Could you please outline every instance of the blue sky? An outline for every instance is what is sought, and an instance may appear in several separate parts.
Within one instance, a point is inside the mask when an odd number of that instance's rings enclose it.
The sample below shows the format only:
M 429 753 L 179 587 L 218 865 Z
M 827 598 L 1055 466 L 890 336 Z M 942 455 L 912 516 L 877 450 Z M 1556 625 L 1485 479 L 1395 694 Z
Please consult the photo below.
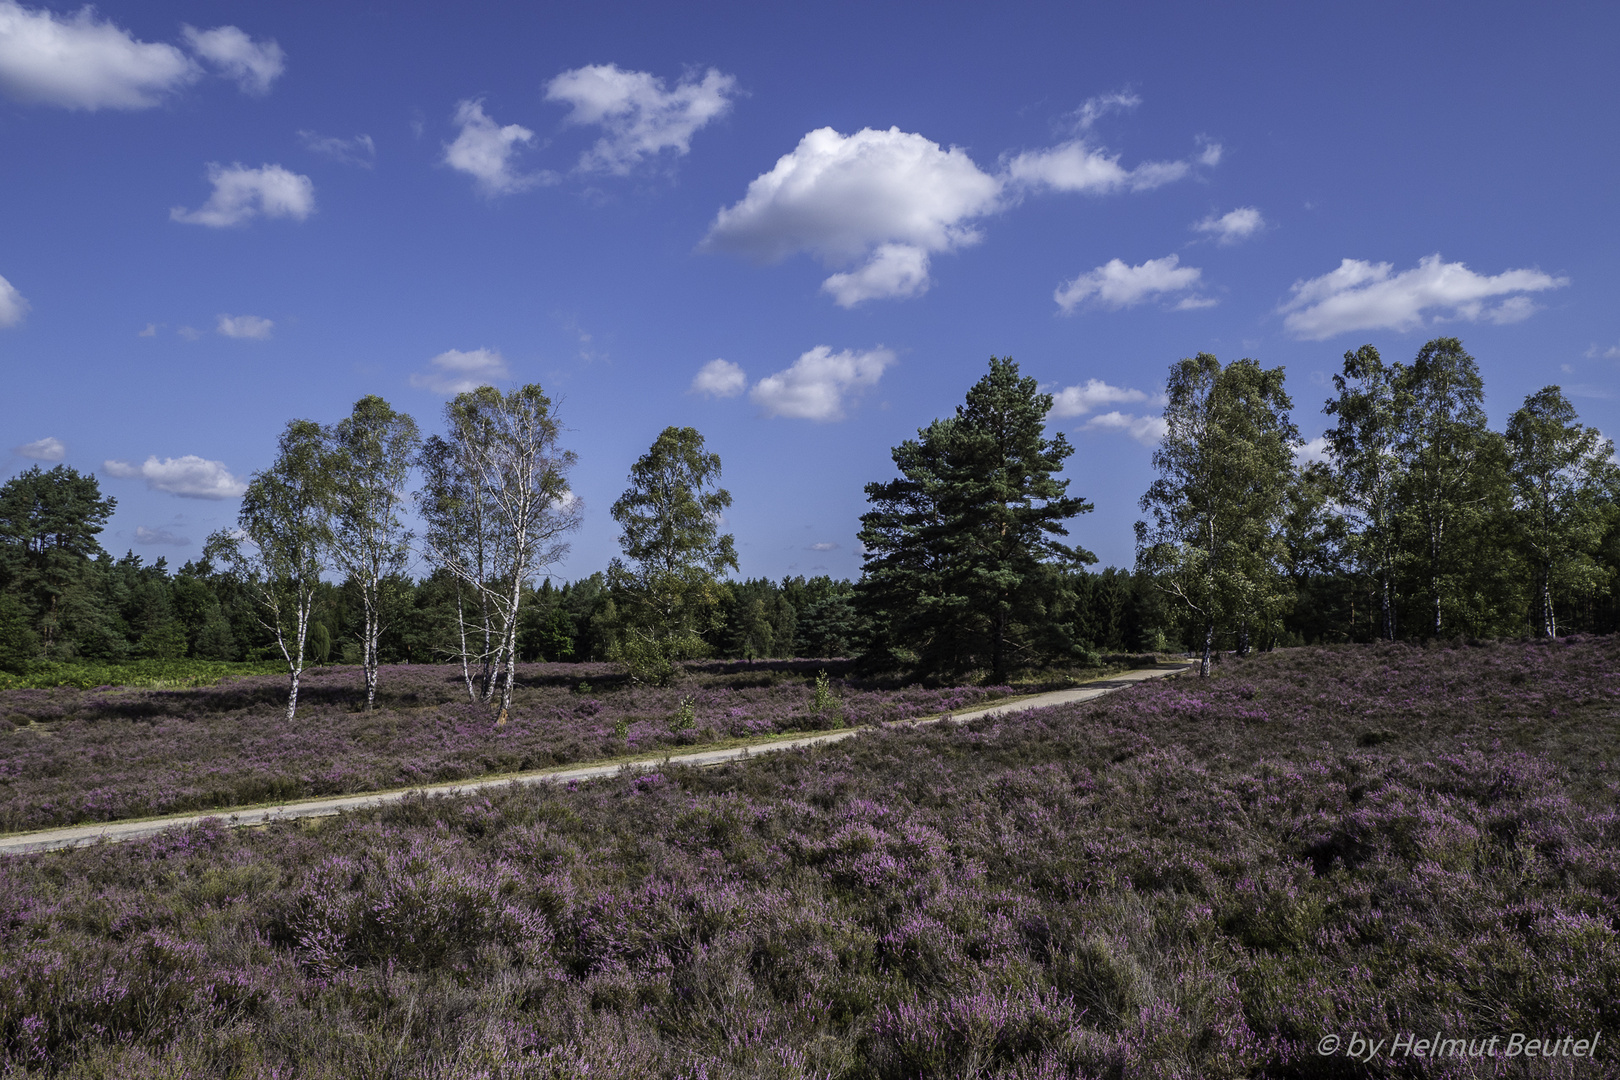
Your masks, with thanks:
M 1198 350 L 1285 366 L 1302 433 L 1314 438 L 1343 352 L 1371 341 L 1390 359 L 1408 360 L 1428 337 L 1455 333 L 1480 361 L 1495 425 L 1544 384 L 1562 384 L 1587 423 L 1620 432 L 1619 140 L 1612 56 L 1620 10 L 1606 5 L 815 4 L 787 5 L 105 3 L 93 10 L 0 0 L 0 441 L 5 474 L 60 461 L 97 475 L 119 504 L 103 545 L 179 564 L 234 518 L 242 482 L 269 461 L 288 419 L 338 420 L 362 394 L 379 394 L 432 430 L 456 385 L 540 383 L 559 400 L 586 520 L 559 577 L 601 570 L 618 549 L 609 512 L 632 463 L 666 425 L 695 425 L 720 455 L 744 575 L 858 574 L 863 485 L 892 476 L 889 449 L 959 403 L 992 355 L 1009 355 L 1059 397 L 1051 423 L 1077 446 L 1065 475 L 1097 511 L 1073 522 L 1072 538 L 1110 563 L 1128 565 L 1167 367 Z

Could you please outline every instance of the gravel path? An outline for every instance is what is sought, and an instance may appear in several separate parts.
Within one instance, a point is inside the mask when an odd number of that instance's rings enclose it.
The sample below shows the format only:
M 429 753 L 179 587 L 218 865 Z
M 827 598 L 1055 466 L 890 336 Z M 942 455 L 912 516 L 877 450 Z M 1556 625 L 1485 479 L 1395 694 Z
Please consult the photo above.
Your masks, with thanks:
M 27 853 L 148 837 L 173 828 L 193 825 L 207 818 L 221 819 L 228 826 L 259 826 L 286 820 L 335 815 L 343 812 L 373 808 L 401 800 L 418 793 L 460 794 L 508 784 L 564 783 L 613 775 L 624 769 L 649 770 L 671 765 L 714 765 L 754 755 L 825 744 L 856 736 L 863 729 L 853 728 L 722 749 L 651 757 L 625 762 L 538 771 L 481 780 L 300 801 L 259 808 L 178 815 L 142 820 L 107 822 L 22 833 L 0 835 L 0 855 Z M 1155 668 L 1134 670 L 1073 689 L 1043 693 L 1008 703 L 967 710 L 932 719 L 895 721 L 899 724 L 929 724 L 947 720 L 960 721 L 1094 699 L 1128 685 L 1189 670 L 1191 665 L 1162 665 Z

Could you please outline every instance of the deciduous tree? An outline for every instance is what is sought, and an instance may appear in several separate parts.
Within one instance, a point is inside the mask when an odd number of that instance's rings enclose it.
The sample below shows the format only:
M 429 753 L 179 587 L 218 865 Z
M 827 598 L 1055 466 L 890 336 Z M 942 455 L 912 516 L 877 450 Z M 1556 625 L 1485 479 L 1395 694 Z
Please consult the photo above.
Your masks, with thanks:
M 506 723 L 514 685 L 517 637 L 525 587 L 543 568 L 563 558 L 569 546 L 563 538 L 579 526 L 583 503 L 568 489 L 567 476 L 577 457 L 560 446 L 561 431 L 550 400 L 536 383 L 504 393 L 488 385 L 459 395 L 446 405 L 447 437 L 430 443 L 424 458 L 429 488 L 423 506 L 430 525 L 425 537 L 431 559 L 451 573 L 476 600 L 482 620 L 481 689 L 484 700 L 489 701 L 500 686 L 496 725 Z M 462 619 L 464 670 L 468 670 L 467 623 Z
M 261 623 L 271 634 L 289 669 L 290 685 L 287 712 L 289 722 L 295 717 L 312 611 L 331 547 L 334 498 L 331 463 L 326 436 L 320 425 L 308 420 L 291 420 L 278 441 L 278 456 L 270 468 L 253 475 L 242 501 L 236 532 L 220 531 L 209 537 L 204 557 L 229 567 L 233 575 L 248 587 L 259 606 Z
M 1263 369 L 1253 360 L 1243 359 L 1222 367 L 1215 356 L 1203 352 L 1171 367 L 1164 418 L 1168 429 L 1152 461 L 1160 475 L 1141 499 L 1141 509 L 1152 517 L 1136 524 L 1138 569 L 1151 575 L 1176 604 L 1184 621 L 1202 640 L 1200 674 L 1207 677 L 1217 629 L 1229 627 L 1242 634 L 1246 627 L 1267 625 L 1279 616 L 1291 597 L 1282 569 L 1286 555 L 1280 534 L 1299 433 L 1287 414 L 1291 404 L 1283 386 L 1283 368 Z
M 382 590 L 385 580 L 404 571 L 409 560 L 411 535 L 400 519 L 398 509 L 404 500 L 406 483 L 420 440 L 414 419 L 396 411 L 382 398 L 371 394 L 357 401 L 350 416 L 339 422 L 329 432 L 334 507 L 332 561 L 357 586 L 362 606 L 361 655 L 368 711 L 374 707 L 378 673 L 378 643 L 382 630 Z
M 1558 386 L 1549 386 L 1528 396 L 1522 407 L 1510 416 L 1506 433 L 1516 535 L 1532 574 L 1531 588 L 1535 633 L 1545 637 L 1557 636 L 1555 597 L 1560 591 L 1596 588 L 1608 577 L 1607 569 L 1593 556 L 1615 516 L 1614 498 L 1620 494 L 1620 471 L 1612 462 L 1614 446 L 1594 429 L 1579 423 L 1573 408 Z
M 620 624 L 616 651 L 634 677 L 662 683 L 672 677 L 676 662 L 704 653 L 702 637 L 721 599 L 720 573 L 738 568 L 733 537 L 719 531 L 720 516 L 732 502 L 731 494 L 719 486 L 721 457 L 707 450 L 702 435 L 693 428 L 667 427 L 630 470 L 630 485 L 610 511 L 623 530 L 619 541 L 625 557 L 613 559 L 608 574 Z

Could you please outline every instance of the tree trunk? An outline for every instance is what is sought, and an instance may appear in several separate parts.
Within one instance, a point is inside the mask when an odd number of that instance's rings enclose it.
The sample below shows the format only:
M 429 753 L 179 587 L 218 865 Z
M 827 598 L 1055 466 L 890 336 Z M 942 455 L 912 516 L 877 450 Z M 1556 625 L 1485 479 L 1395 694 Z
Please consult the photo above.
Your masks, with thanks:
M 296 668 L 290 671 L 290 689 L 286 717 L 289 722 L 293 721 L 295 717 L 299 688 L 301 669 Z
M 1206 630 L 1199 672 L 1200 677 L 1208 677 L 1210 673 L 1211 656 L 1215 626 L 1212 619 L 1206 623 Z
M 365 621 L 362 659 L 366 692 L 366 712 L 373 712 L 378 676 L 378 664 L 377 653 L 379 633 L 379 622 L 375 597 L 370 597 L 366 603 Z

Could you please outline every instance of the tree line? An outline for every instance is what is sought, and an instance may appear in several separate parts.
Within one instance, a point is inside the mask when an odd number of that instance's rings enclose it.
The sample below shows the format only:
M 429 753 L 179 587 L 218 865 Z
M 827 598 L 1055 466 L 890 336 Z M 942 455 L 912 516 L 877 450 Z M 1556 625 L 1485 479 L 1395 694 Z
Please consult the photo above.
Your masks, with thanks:
M 1581 422 L 1556 385 L 1531 394 L 1499 433 L 1487 426 L 1479 366 L 1454 337 L 1427 342 L 1411 363 L 1386 363 L 1372 345 L 1347 353 L 1323 412 L 1333 420 L 1321 461 L 1304 462 L 1282 370 L 1200 354 L 1171 366 L 1155 479 L 1142 498 L 1135 567 L 1092 572 L 1092 553 L 1065 541 L 1069 524 L 1093 508 L 1060 475 L 1076 448 L 1045 425 L 1053 400 L 1009 358 L 995 358 L 958 408 L 891 452 L 899 477 L 867 484 L 861 579 L 731 580 L 738 567 L 733 540 L 718 528 L 731 496 L 720 484 L 720 462 L 693 428 L 667 428 L 629 472 L 629 486 L 612 508 L 622 548 L 605 573 L 555 585 L 545 571 L 561 559 L 581 514 L 553 406 L 539 386 L 475 389 L 446 403 L 443 434 L 421 439 L 415 421 L 372 396 L 333 426 L 295 419 L 283 431 L 274 463 L 251 479 L 235 528 L 210 536 L 203 557 L 177 569 L 108 555 L 95 540 L 115 506 L 90 475 L 34 467 L 0 486 L 0 663 L 138 657 L 279 658 L 288 669 L 290 716 L 305 663 L 338 660 L 359 665 L 369 706 L 382 663 L 456 662 L 469 695 L 505 722 L 519 661 L 615 660 L 635 679 L 664 682 L 693 657 L 857 656 L 867 669 L 1003 682 L 1017 669 L 1084 662 L 1098 651 L 1192 650 L 1207 667 L 1224 650 L 1313 642 L 1612 631 L 1620 620 L 1612 584 L 1620 567 L 1620 476 L 1610 443 Z M 422 535 L 409 531 L 405 507 L 414 506 Z

